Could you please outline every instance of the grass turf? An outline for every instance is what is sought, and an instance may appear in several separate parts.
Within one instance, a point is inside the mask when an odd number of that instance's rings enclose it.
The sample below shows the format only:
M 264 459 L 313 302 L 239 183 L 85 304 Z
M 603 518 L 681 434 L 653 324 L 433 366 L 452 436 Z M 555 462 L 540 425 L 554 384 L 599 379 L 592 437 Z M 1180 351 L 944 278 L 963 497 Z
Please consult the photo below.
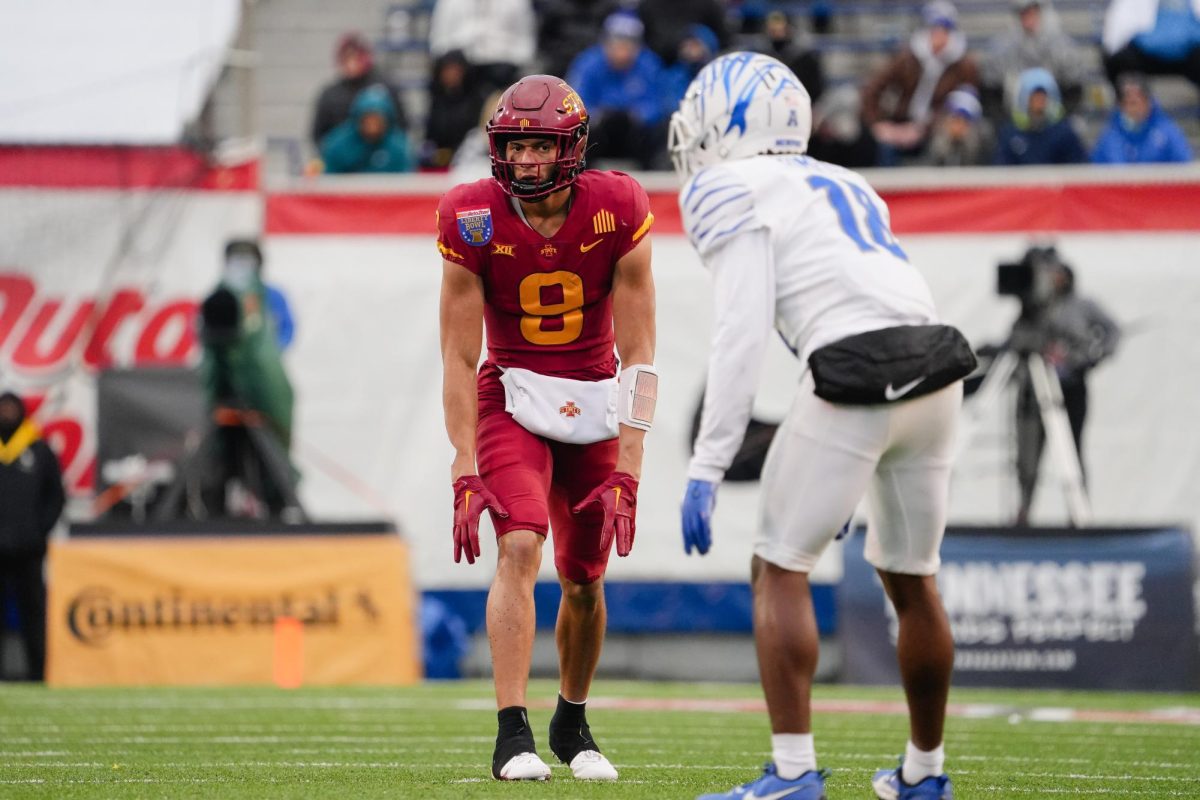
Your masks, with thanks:
M 496 717 L 489 683 L 471 681 L 401 688 L 275 689 L 119 689 L 53 690 L 32 686 L 0 686 L 0 797 L 105 798 L 604 798 L 609 799 L 690 798 L 701 792 L 724 790 L 753 777 L 770 754 L 766 715 L 757 710 L 682 710 L 665 701 L 758 701 L 762 696 L 755 685 L 598 682 L 591 696 L 605 706 L 589 710 L 589 721 L 600 744 L 622 774 L 617 784 L 580 784 L 552 757 L 544 741 L 557 687 L 541 680 L 530 685 L 531 720 L 542 756 L 553 765 L 554 780 L 543 784 L 501 784 L 489 778 Z M 969 713 L 948 720 L 946 746 L 956 797 L 1052 798 L 1067 795 L 1120 798 L 1200 798 L 1200 695 L 955 690 L 950 701 Z M 873 798 L 868 779 L 876 768 L 894 765 L 907 737 L 905 718 L 886 709 L 872 712 L 818 711 L 814 722 L 820 764 L 832 772 L 827 782 L 829 798 Z M 1185 711 L 1194 724 L 1129 721 L 1031 721 L 1035 709 L 1047 707 L 1108 712 Z M 900 701 L 898 689 L 818 686 L 815 700 L 826 705 Z

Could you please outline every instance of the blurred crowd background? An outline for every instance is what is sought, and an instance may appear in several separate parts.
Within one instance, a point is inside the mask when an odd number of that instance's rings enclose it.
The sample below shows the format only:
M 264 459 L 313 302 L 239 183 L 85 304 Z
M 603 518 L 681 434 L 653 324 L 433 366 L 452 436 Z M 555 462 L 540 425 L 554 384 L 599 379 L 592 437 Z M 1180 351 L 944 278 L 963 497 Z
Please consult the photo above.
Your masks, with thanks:
M 580 94 L 592 114 L 592 164 L 632 169 L 667 169 L 666 121 L 699 68 L 723 51 L 746 49 L 768 53 L 787 63 L 803 81 L 814 101 L 813 156 L 846 166 L 1034 164 L 1179 162 L 1191 160 L 1200 137 L 1200 17 L 1190 0 L 937 0 L 923 4 L 874 0 L 771 2 L 764 0 L 539 0 L 346 0 L 335 10 L 311 3 L 263 0 L 247 5 L 242 45 L 260 54 L 253 71 L 228 69 L 194 135 L 214 142 L 239 133 L 266 134 L 275 173 L 457 171 L 462 179 L 487 174 L 487 148 L 479 126 L 494 104 L 494 95 L 520 75 L 540 71 L 564 77 Z M 256 109 L 245 112 L 247 72 L 254 72 Z

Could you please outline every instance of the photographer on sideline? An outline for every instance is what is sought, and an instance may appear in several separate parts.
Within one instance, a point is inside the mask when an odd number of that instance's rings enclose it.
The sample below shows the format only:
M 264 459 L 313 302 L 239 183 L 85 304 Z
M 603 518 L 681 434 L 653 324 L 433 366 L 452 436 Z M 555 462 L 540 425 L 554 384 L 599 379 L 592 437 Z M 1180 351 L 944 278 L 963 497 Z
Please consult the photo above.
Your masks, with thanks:
M 1058 377 L 1080 465 L 1085 475 L 1082 436 L 1088 401 L 1086 380 L 1089 372 L 1114 353 L 1120 337 L 1120 329 L 1114 320 L 1094 301 L 1076 293 L 1074 271 L 1061 261 L 1053 248 L 1046 248 L 1045 252 L 1052 279 L 1052 292 L 1039 318 L 1041 354 Z M 1045 436 L 1037 402 L 1027 369 L 1020 369 L 1016 416 L 1017 468 L 1021 496 L 1016 525 L 1027 525 L 1036 485 Z
M 293 390 L 282 363 L 280 343 L 268 293 L 261 276 L 263 257 L 257 241 L 237 239 L 227 243 L 220 283 L 203 302 L 199 313 L 202 348 L 201 374 L 208 404 L 219 432 L 211 479 L 204 497 L 208 514 L 227 516 L 227 485 L 235 478 L 265 506 L 270 517 L 279 517 L 284 510 L 288 493 L 264 454 L 248 432 L 249 426 L 261 429 L 284 461 L 290 448 L 294 399 Z M 289 465 L 287 479 L 294 489 L 297 474 Z

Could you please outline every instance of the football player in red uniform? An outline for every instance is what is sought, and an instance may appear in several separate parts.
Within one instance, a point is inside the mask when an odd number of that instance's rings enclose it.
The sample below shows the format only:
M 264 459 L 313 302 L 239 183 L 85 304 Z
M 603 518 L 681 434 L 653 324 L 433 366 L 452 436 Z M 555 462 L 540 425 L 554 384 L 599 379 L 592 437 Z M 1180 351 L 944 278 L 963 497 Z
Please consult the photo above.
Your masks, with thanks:
M 634 540 L 636 499 L 645 432 L 650 428 L 656 395 L 654 299 L 649 231 L 653 221 L 645 191 L 633 178 L 618 172 L 583 171 L 589 117 L 578 95 L 560 78 L 539 74 L 519 80 L 503 94 L 488 125 L 493 177 L 453 188 L 439 203 L 437 245 L 443 260 L 440 320 L 444 376 L 443 399 L 447 432 L 456 452 L 451 472 L 454 489 L 454 557 L 472 562 L 481 554 L 477 529 L 481 511 L 488 508 L 498 540 L 498 567 L 489 593 L 486 616 L 500 721 L 491 773 L 499 780 L 545 780 L 551 771 L 538 755 L 524 705 L 536 622 L 533 593 L 545 538 L 553 529 L 554 561 L 562 589 L 556 632 L 560 670 L 560 697 L 549 731 L 550 748 L 578 779 L 615 780 L 618 774 L 591 736 L 584 707 L 601 649 L 607 623 L 602 582 L 613 541 L 620 556 L 628 555 Z M 487 358 L 477 372 L 484 328 L 487 335 Z

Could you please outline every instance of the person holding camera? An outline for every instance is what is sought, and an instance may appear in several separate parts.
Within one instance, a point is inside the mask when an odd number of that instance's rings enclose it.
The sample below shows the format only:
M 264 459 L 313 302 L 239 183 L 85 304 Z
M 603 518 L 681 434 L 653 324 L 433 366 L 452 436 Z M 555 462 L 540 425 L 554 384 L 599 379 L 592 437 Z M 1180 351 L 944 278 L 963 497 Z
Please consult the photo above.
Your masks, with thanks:
M 1040 315 L 1040 352 L 1058 378 L 1081 469 L 1085 475 L 1082 442 L 1083 429 L 1088 407 L 1087 375 L 1097 366 L 1113 354 L 1120 339 L 1120 327 L 1098 303 L 1076 293 L 1074 273 L 1050 248 L 1049 272 L 1051 277 L 1051 293 Z M 1038 404 L 1027 371 L 1021 374 L 1017 404 L 1017 469 L 1021 495 L 1016 525 L 1027 525 L 1036 486 L 1045 435 Z
M 276 315 L 262 276 L 263 257 L 257 241 L 236 239 L 226 244 L 224 263 L 219 284 L 200 306 L 200 329 L 202 346 L 201 374 L 209 409 L 217 429 L 217 444 L 204 504 L 208 512 L 220 516 L 228 514 L 227 493 L 230 482 L 236 479 L 264 505 L 269 516 L 280 517 L 294 494 L 296 472 L 287 461 L 291 441 L 294 395 L 282 361 Z

